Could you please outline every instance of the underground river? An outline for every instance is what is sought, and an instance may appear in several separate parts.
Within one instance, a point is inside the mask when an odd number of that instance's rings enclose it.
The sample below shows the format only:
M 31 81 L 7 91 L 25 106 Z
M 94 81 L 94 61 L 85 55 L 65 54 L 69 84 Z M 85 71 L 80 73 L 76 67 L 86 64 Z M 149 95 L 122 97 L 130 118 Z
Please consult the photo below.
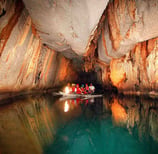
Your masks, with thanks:
M 150 98 L 140 97 L 129 97 L 112 95 L 108 94 L 101 98 L 85 99 L 67 99 L 59 97 L 55 97 L 50 94 L 36 94 L 38 95 L 8 99 L 6 104 L 0 106 L 0 152 L 3 154 L 22 154 L 26 153 L 33 154 L 75 154 L 113 154 L 117 153 L 124 154 L 153 154 L 157 153 L 158 143 L 158 100 Z

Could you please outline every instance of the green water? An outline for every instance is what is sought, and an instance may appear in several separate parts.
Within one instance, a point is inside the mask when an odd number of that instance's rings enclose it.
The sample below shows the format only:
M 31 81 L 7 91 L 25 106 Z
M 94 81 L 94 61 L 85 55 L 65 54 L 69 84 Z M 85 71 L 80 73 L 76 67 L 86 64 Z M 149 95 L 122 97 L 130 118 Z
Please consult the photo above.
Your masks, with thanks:
M 45 148 L 45 152 L 43 153 L 50 154 L 52 153 L 57 154 L 117 154 L 153 154 L 157 153 L 158 144 L 154 142 L 152 138 L 145 139 L 142 141 L 139 140 L 138 136 L 133 134 L 133 135 L 129 133 L 129 131 L 125 128 L 114 126 L 112 120 L 111 115 L 105 112 L 101 114 L 98 114 L 94 112 L 86 113 L 86 111 L 85 111 L 77 118 L 72 119 L 60 128 L 58 129 L 54 140 L 50 145 Z M 87 110 L 89 110 L 89 106 L 88 105 Z
M 158 100 L 141 97 L 127 97 L 110 95 L 110 94 L 102 98 L 88 99 L 90 100 L 82 99 L 71 99 L 57 98 L 50 95 L 45 95 L 37 94 L 34 96 L 30 96 L 12 99 L 5 101 L 6 105 L 0 105 L 0 153 L 3 154 L 117 154 L 156 154 L 158 150 Z

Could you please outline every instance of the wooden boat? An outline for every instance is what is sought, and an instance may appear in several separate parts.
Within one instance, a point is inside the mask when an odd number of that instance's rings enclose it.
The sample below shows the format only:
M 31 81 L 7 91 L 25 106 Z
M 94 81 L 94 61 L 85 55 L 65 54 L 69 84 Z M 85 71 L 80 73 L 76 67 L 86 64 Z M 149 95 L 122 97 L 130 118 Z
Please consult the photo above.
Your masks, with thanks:
M 53 93 L 56 95 L 57 95 L 70 98 L 92 98 L 101 97 L 104 95 L 100 94 L 77 94 L 73 93 L 75 94 L 68 93 L 68 94 L 61 91 L 57 93 Z

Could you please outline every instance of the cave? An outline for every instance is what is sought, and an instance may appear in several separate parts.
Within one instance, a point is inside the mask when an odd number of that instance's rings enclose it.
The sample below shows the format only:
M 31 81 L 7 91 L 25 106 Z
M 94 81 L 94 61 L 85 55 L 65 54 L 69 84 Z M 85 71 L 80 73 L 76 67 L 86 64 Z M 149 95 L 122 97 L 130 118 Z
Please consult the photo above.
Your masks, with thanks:
M 46 154 L 53 153 L 57 154 L 97 153 L 155 153 L 158 146 L 158 107 L 157 103 L 158 97 L 158 56 L 157 52 L 158 48 L 158 0 L 83 0 L 0 0 L 0 153 L 5 154 L 19 153 Z M 87 97 L 71 98 L 63 98 L 55 95 L 58 91 L 62 91 L 68 84 L 77 85 L 93 84 L 95 87 L 95 93 L 97 97 L 93 94 L 92 98 Z M 124 145 L 123 149 L 120 144 Z

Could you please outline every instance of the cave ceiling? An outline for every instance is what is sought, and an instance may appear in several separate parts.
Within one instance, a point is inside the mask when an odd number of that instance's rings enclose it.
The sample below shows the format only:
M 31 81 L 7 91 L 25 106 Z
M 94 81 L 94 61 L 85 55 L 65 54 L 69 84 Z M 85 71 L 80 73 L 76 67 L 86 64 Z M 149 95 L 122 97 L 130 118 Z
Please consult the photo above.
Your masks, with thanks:
M 87 55 L 88 52 L 94 52 L 96 49 L 98 53 L 98 59 L 106 63 L 110 63 L 113 58 L 119 58 L 123 56 L 135 47 L 136 44 L 153 38 L 158 36 L 158 20 L 154 20 L 158 17 L 158 0 L 145 0 L 142 2 L 141 0 L 135 1 L 123 0 L 123 1 L 93 0 L 90 1 L 86 0 L 79 0 L 81 1 L 73 0 L 23 0 L 24 3 L 30 15 L 38 33 L 43 44 L 56 51 L 61 52 L 66 57 L 71 59 L 80 56 Z M 94 48 L 91 51 L 90 48 Z M 102 19 L 103 15 L 105 17 Z
M 86 50 L 87 50 L 88 44 L 92 38 L 95 30 L 97 27 L 100 18 L 107 5 L 108 1 L 109 0 L 90 0 L 92 1 L 84 0 L 44 0 L 46 1 L 40 0 L 24 0 L 25 5 L 29 12 L 38 32 L 43 43 L 47 45 L 49 47 L 57 51 L 62 51 L 66 52 L 66 56 L 71 57 L 70 54 L 73 56 L 77 55 L 81 55 L 85 54 Z M 72 52 L 73 50 L 75 53 L 74 55 Z

